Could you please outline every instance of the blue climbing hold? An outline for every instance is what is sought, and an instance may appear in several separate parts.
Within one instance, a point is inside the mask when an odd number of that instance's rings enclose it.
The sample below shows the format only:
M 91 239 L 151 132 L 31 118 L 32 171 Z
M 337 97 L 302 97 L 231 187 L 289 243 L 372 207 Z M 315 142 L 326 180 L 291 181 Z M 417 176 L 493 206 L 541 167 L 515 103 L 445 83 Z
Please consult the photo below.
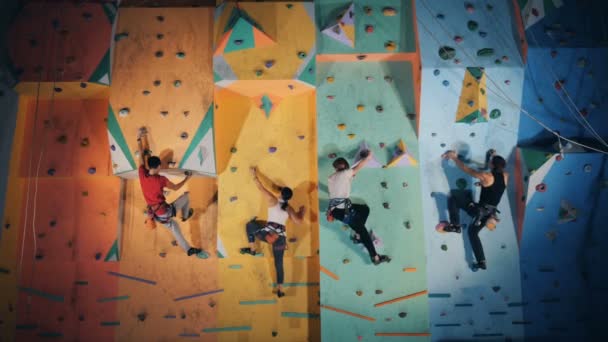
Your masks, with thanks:
M 483 31 L 479 31 L 479 36 L 483 38 L 485 38 L 487 36 L 487 32 Z
M 446 87 L 448 87 L 450 84 L 451 83 L 447 80 L 445 80 L 441 83 Z
M 47 173 L 49 176 L 53 176 L 55 174 L 56 170 L 53 168 L 49 168 L 51 169 L 48 169 Z
M 445 18 L 446 17 L 442 14 L 440 13 L 436 15 L 436 18 L 441 20 Z
M 88 169 L 88 173 L 91 174 L 91 175 L 96 173 L 96 169 L 95 167 L 91 167 Z
M 439 69 L 435 69 L 433 73 L 434 75 L 435 76 L 441 75 L 440 74 L 440 70 Z

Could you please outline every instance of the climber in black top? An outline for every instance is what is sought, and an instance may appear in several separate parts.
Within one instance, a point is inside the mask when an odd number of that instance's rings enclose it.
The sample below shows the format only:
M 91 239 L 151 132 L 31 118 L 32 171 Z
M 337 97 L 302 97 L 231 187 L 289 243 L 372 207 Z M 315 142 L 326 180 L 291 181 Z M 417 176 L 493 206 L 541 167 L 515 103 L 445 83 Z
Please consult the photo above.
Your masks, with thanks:
M 508 175 L 504 170 L 506 166 L 505 159 L 497 155 L 494 150 L 489 150 L 486 156 L 486 162 L 490 169 L 490 172 L 482 172 L 471 169 L 462 162 L 454 151 L 448 151 L 441 156 L 445 159 L 450 159 L 454 161 L 458 167 L 466 173 L 480 180 L 478 184 L 482 187 L 479 202 L 475 203 L 472 198 L 472 193 L 469 191 L 464 192 L 452 191 L 451 195 L 448 200 L 448 207 L 450 219 L 450 225 L 443 230 L 449 232 L 461 233 L 459 210 L 462 209 L 474 219 L 468 229 L 468 233 L 472 248 L 477 262 L 473 265 L 474 269 L 486 269 L 486 262 L 481 242 L 478 235 L 482 228 L 487 225 L 490 229 L 494 229 L 497 219 L 497 207 L 506 188 L 508 180 Z

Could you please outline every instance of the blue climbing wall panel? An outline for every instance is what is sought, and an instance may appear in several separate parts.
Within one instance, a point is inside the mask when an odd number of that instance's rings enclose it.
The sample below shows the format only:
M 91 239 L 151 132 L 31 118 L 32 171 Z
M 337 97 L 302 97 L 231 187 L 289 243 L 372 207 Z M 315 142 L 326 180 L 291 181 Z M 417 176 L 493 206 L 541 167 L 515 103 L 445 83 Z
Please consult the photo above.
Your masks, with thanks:
M 514 221 L 514 209 L 510 200 L 515 192 L 510 186 L 499 206 L 501 222 L 495 231 L 483 230 L 480 234 L 488 264 L 488 270 L 472 272 L 469 265 L 473 258 L 466 228 L 461 234 L 442 234 L 435 231 L 436 224 L 441 220 L 447 220 L 447 193 L 460 185 L 473 190 L 474 198 L 478 198 L 479 188 L 474 185 L 475 180 L 458 170 L 452 162 L 443 161 L 439 156 L 447 150 L 457 150 L 471 167 L 480 167 L 484 162 L 486 150 L 493 148 L 508 161 L 508 172 L 513 170 L 512 155 L 516 145 L 524 72 L 511 18 L 507 14 L 511 11 L 509 1 L 440 1 L 418 0 L 416 4 L 419 38 L 422 61 L 422 78 L 420 128 L 419 134 L 421 171 L 424 176 L 421 184 L 427 259 L 431 332 L 434 341 L 453 340 L 468 341 L 479 338 L 520 339 L 524 334 L 518 246 Z M 472 110 L 477 108 L 487 119 L 468 123 L 458 120 L 460 113 L 468 107 Z M 472 71 L 480 76 L 478 83 L 467 76 L 470 68 L 485 68 Z M 460 221 L 465 224 L 471 219 L 462 212 Z M 442 50 L 443 45 L 452 48 Z

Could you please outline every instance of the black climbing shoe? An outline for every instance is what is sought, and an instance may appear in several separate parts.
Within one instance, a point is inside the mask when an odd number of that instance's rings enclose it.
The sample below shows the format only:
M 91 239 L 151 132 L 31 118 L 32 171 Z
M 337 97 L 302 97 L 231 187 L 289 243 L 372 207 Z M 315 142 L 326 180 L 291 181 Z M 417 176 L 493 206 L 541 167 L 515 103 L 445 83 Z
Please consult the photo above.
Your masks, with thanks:
M 378 255 L 378 257 L 379 257 L 377 261 L 374 259 L 372 259 L 372 261 L 376 266 L 381 264 L 382 263 L 388 263 L 392 260 L 389 256 L 383 255 Z
M 197 254 L 203 251 L 201 250 L 203 249 L 197 248 L 191 248 L 187 251 L 187 255 L 189 256 Z
M 473 272 L 477 272 L 479 269 L 486 270 L 487 266 L 485 261 L 480 261 L 482 262 L 474 263 L 471 266 Z
M 459 225 L 450 224 L 443 228 L 444 232 L 448 232 L 461 233 L 462 229 L 460 225 Z
M 188 216 L 184 218 L 182 218 L 182 222 L 184 222 L 191 218 L 193 216 L 194 210 L 193 208 L 190 208 L 188 214 Z
M 279 290 L 277 292 L 277 297 L 280 298 L 285 296 L 285 293 Z
M 250 249 L 252 248 L 247 247 L 245 248 L 241 248 L 240 251 L 241 254 L 249 254 L 253 256 L 257 255 L 256 254 L 255 250 Z

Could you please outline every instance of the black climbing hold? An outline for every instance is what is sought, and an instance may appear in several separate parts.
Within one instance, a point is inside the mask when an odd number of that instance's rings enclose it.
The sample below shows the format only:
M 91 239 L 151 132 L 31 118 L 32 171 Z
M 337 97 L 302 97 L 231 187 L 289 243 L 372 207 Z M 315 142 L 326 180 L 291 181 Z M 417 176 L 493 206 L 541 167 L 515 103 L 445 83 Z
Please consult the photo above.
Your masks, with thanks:
M 406 115 L 409 120 L 415 120 L 416 118 L 416 114 L 414 113 L 410 113 L 406 114 Z
M 379 106 L 376 106 L 376 110 L 378 113 L 382 113 L 383 111 L 383 107 L 381 105 L 377 105 Z
M 150 91 L 146 90 L 145 90 L 141 93 L 145 96 L 146 96 L 150 95 Z
M 177 88 L 181 86 L 182 84 L 183 83 L 179 80 L 175 80 L 174 82 L 174 86 Z
M 355 57 L 359 60 L 363 60 L 368 56 L 364 55 L 358 55 Z
M 29 43 L 31 47 L 35 47 L 38 46 L 38 42 L 34 39 L 30 39 L 29 42 Z
M 445 18 L 446 17 L 442 14 L 440 13 L 436 15 L 436 18 L 441 20 Z
M 186 319 L 186 314 L 185 313 L 181 313 L 180 318 L 182 319 Z
M 88 84 L 84 82 L 81 82 L 80 85 L 80 87 L 84 89 L 85 88 L 87 88 Z
M 379 289 L 377 289 L 376 291 L 375 289 L 375 294 L 379 294 L 378 295 L 383 293 L 383 291 Z
M 186 139 L 188 138 L 188 133 L 186 132 L 182 132 L 180 136 L 180 138 L 185 140 Z
M 454 48 L 447 46 L 441 46 L 438 52 L 441 59 L 445 60 L 449 60 L 452 59 L 456 56 L 456 52 Z
M 156 57 L 159 58 L 163 57 L 164 53 L 161 51 L 157 51 L 155 54 Z
M 388 202 L 384 202 L 383 205 L 384 208 L 386 209 L 390 209 L 390 204 Z
M 467 26 L 470 31 L 475 31 L 477 30 L 479 25 L 478 24 L 476 21 L 471 20 L 467 22 Z
M 443 148 L 447 145 L 445 143 L 441 143 L 440 146 L 441 147 Z
M 498 109 L 493 109 L 490 113 L 490 118 L 492 119 L 496 119 L 500 117 L 501 115 L 501 111 Z
M 411 229 L 411 223 L 409 221 L 405 221 L 407 222 L 404 222 L 404 225 L 406 229 Z
M 8 230 L 10 227 L 10 223 L 5 223 L 4 228 Z
M 496 292 L 500 291 L 501 287 L 499 286 L 495 286 L 491 288 L 494 290 L 492 291 Z
M 388 189 L 387 182 L 384 182 L 384 181 L 380 183 L 382 187 L 382 188 L 387 189 Z
M 102 253 L 99 253 L 99 252 L 95 254 L 95 258 L 96 260 L 100 260 L 102 256 Z
M 272 332 L 272 337 L 275 337 L 279 334 L 275 331 Z
M 144 312 L 137 314 L 137 316 L 138 320 L 142 322 L 147 318 L 147 314 Z
M 55 220 L 51 220 L 49 223 L 50 227 L 55 227 L 57 223 Z
M 159 80 L 155 80 L 153 83 L 153 85 L 157 87 L 161 85 L 161 81 Z
M 178 246 L 177 241 L 176 240 L 172 240 L 171 244 L 174 246 Z
M 64 134 L 62 135 L 60 135 L 56 140 L 57 142 L 62 144 L 66 144 L 68 139 L 67 140 L 67 136 Z
M 82 12 L 82 16 L 84 20 L 88 22 L 89 21 L 91 21 L 93 16 L 92 13 L 88 12 L 84 12 L 83 14 Z
M 471 137 L 475 137 L 476 133 L 475 135 L 475 132 L 472 132 L 468 135 Z
M 448 249 L 447 245 L 443 244 L 442 243 L 441 248 L 443 251 L 447 251 Z
M 234 154 L 235 153 L 237 152 L 237 148 L 236 147 L 232 147 L 230 150 L 230 152 Z
M 37 260 L 42 260 L 44 257 L 41 252 L 37 252 L 39 253 L 36 253 L 35 258 Z
M 47 173 L 49 176 L 53 176 L 56 172 L 57 171 L 53 168 L 49 168 L 51 169 L 48 169 Z
M 244 41 L 241 39 L 236 39 L 238 40 L 234 40 L 234 44 L 237 45 L 242 45 Z
M 115 145 L 111 145 L 110 148 L 112 151 L 116 151 L 116 149 Z
M 164 34 L 160 33 L 159 34 L 158 33 L 156 37 L 158 40 L 162 40 L 164 38 Z
M 165 258 L 167 254 L 166 252 L 160 252 L 159 255 L 160 257 Z
M 299 51 L 298 54 L 298 58 L 303 59 L 307 57 L 307 53 L 303 51 Z
M 59 87 L 55 87 L 54 90 L 55 92 L 59 93 L 63 91 L 63 89 Z
M 433 132 L 434 133 L 431 133 L 432 138 L 433 137 L 436 137 L 437 134 Z
M 407 315 L 407 313 L 405 312 L 400 312 L 399 315 L 400 318 L 405 318 Z
M 82 314 L 80 314 L 78 318 L 81 322 L 85 320 L 85 316 Z
M 161 116 L 165 117 L 168 116 L 169 112 L 167 111 L 162 111 L 160 112 Z
M 163 22 L 164 21 L 164 17 L 159 15 L 159 16 L 156 17 L 156 18 L 159 22 Z

